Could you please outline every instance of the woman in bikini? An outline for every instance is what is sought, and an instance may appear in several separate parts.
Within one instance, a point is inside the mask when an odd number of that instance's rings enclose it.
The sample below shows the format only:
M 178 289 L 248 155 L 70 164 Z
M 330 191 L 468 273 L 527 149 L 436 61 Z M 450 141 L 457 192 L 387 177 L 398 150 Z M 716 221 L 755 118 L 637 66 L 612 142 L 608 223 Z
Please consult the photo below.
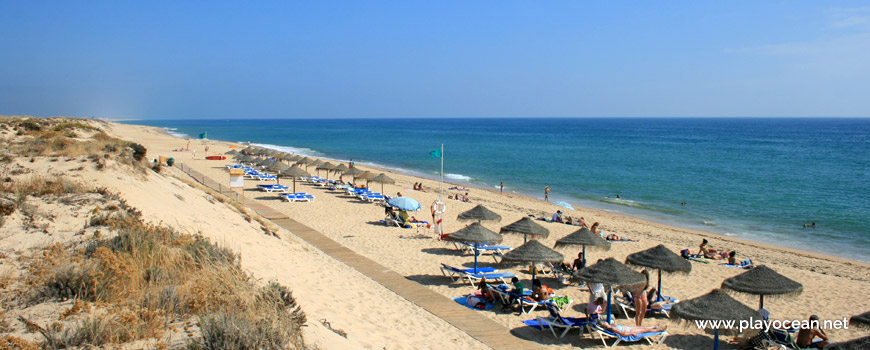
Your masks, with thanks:
M 645 282 L 632 292 L 636 315 L 635 316 L 636 326 L 642 326 L 642 322 L 648 307 L 649 303 L 647 297 L 649 290 L 649 274 L 645 269 L 640 273 L 643 274 L 645 278 Z
M 609 324 L 602 321 L 601 325 L 606 329 L 625 337 L 630 336 L 646 333 L 651 333 L 663 331 L 667 329 L 667 325 L 663 326 L 659 325 L 651 326 L 637 326 L 633 327 L 625 326 L 617 324 Z

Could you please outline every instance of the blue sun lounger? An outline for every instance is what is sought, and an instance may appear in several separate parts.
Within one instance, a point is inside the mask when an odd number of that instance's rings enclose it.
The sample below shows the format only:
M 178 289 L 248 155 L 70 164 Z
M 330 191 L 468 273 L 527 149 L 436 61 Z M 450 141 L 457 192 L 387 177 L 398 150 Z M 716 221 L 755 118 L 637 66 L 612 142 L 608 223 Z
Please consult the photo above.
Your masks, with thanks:
M 450 277 L 454 282 L 458 279 L 463 278 L 469 282 L 473 286 L 483 278 L 490 280 L 498 280 L 507 285 L 507 280 L 506 280 L 517 276 L 512 273 L 498 273 L 495 269 L 489 268 L 487 269 L 492 269 L 492 272 L 486 273 L 481 273 L 482 270 L 488 268 L 478 268 L 478 273 L 474 273 L 472 268 L 470 273 L 467 269 L 460 269 L 442 263 L 441 271 L 445 276 Z
M 621 342 L 636 342 L 641 340 L 645 340 L 650 344 L 662 344 L 668 335 L 666 330 L 655 332 L 644 333 L 628 336 L 623 336 L 604 328 L 596 323 L 587 323 L 586 327 L 588 332 L 593 336 L 597 334 L 605 347 L 613 348 Z M 612 345 L 608 346 L 605 339 L 613 339 L 613 338 L 617 339 Z M 652 338 L 657 336 L 661 336 L 655 343 Z
M 271 193 L 272 192 L 287 192 L 288 186 L 277 184 L 272 184 L 270 185 L 257 185 L 258 188 L 263 191 Z
M 304 193 L 285 193 L 278 195 L 283 199 L 289 202 L 310 202 L 316 198 L 312 195 Z
M 554 337 L 562 338 L 572 329 L 577 329 L 582 331 L 589 321 L 588 318 L 562 317 L 559 310 L 551 301 L 546 304 L 550 317 L 545 317 L 537 316 L 535 320 L 529 320 L 532 321 L 536 321 L 542 330 L 547 327 L 550 330 Z M 563 329 L 562 334 L 556 334 L 556 328 Z

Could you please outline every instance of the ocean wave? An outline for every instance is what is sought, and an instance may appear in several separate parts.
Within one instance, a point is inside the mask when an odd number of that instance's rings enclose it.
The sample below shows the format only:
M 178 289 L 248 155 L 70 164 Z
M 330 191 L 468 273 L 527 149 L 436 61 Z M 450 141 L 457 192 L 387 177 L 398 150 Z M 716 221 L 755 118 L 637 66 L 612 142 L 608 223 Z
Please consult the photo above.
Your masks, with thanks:
M 449 179 L 456 180 L 460 180 L 464 181 L 471 182 L 472 178 L 471 177 L 459 174 L 453 174 L 449 173 L 444 175 L 444 177 Z
M 572 210 L 574 210 L 574 207 L 570 204 L 566 202 L 562 201 L 553 201 L 552 203 L 565 208 Z
M 190 135 L 184 134 L 186 133 L 177 132 L 177 128 L 164 128 L 164 132 L 172 136 L 180 138 L 191 138 Z
M 274 150 L 287 153 L 314 157 L 323 158 L 321 153 L 309 148 L 301 148 L 285 146 L 282 146 L 271 144 L 251 143 L 252 146 L 255 146 Z M 238 142 L 243 144 L 246 142 Z

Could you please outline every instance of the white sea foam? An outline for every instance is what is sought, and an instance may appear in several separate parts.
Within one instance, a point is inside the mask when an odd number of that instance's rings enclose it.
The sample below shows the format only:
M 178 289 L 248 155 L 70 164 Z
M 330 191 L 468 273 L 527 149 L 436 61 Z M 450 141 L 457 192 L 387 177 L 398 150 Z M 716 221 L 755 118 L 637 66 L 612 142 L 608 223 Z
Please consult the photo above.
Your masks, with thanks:
M 460 180 L 464 181 L 471 182 L 471 177 L 459 174 L 453 174 L 449 173 L 444 175 L 444 177 L 449 179 L 456 180 Z
M 310 156 L 314 157 L 323 158 L 321 153 L 311 149 L 305 148 L 299 148 L 286 146 L 282 146 L 270 144 L 251 143 L 251 145 L 264 148 L 276 150 L 282 152 L 293 154 L 296 154 L 304 156 Z M 239 143 L 244 143 L 243 141 Z
M 164 132 L 172 136 L 180 138 L 190 138 L 190 136 L 186 134 L 178 132 L 176 128 L 163 128 Z

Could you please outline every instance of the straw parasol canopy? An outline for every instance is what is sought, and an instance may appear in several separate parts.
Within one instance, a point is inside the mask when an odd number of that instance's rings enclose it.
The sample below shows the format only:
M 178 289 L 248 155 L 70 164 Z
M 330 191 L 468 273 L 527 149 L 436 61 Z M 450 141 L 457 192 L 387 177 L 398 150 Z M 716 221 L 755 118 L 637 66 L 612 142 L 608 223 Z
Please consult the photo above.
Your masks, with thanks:
M 293 192 L 296 193 L 296 189 L 295 189 L 297 177 L 301 177 L 310 176 L 310 174 L 299 166 L 294 165 L 285 170 L 279 172 L 278 175 L 281 176 L 288 176 L 293 178 Z
M 606 288 L 608 294 L 607 315 L 607 321 L 610 322 L 611 318 L 611 293 L 613 289 L 626 288 L 631 288 L 646 283 L 647 279 L 644 275 L 631 269 L 613 258 L 608 258 L 592 265 L 578 270 L 574 273 L 573 277 L 589 283 L 600 283 L 611 288 Z
M 316 166 L 315 170 L 318 171 L 318 175 L 320 170 L 326 170 L 326 177 L 328 180 L 329 171 L 333 169 L 335 165 L 331 163 L 325 161 L 320 164 Z
M 852 316 L 849 320 L 849 325 L 855 327 L 867 329 L 870 329 L 870 311 L 863 313 L 859 315 Z
M 646 277 L 640 273 L 633 270 L 624 264 L 612 258 L 608 258 L 589 266 L 574 273 L 574 277 L 587 282 L 596 283 L 601 283 L 616 289 L 623 288 L 630 288 L 642 284 L 646 282 Z
M 297 163 L 302 164 L 307 166 L 312 164 L 315 161 L 312 159 L 307 157 L 303 157 L 299 159 L 297 159 Z
M 240 153 L 247 154 L 252 154 L 254 150 L 255 149 L 250 146 L 247 146 L 247 147 L 241 150 Z
M 286 170 L 290 168 L 289 166 L 281 162 L 272 162 L 265 170 L 273 172 L 278 172 Z
M 342 163 L 337 165 L 332 169 L 334 172 L 338 172 L 343 173 L 349 170 L 350 168 L 346 165 Z
M 670 315 L 671 318 L 685 321 L 706 320 L 718 320 L 739 322 L 745 320 L 762 318 L 760 313 L 734 299 L 720 289 L 714 289 L 708 294 L 689 300 L 679 302 L 672 307 Z M 718 348 L 718 333 L 719 329 L 715 329 L 714 342 L 714 348 Z
M 488 229 L 479 223 L 472 223 L 472 224 L 461 229 L 445 237 L 450 240 L 472 243 L 501 243 L 504 237 Z
M 309 165 L 317 167 L 322 165 L 322 164 L 326 163 L 325 161 L 318 159 L 316 160 L 315 160 L 311 163 Z
M 823 348 L 826 350 L 861 350 L 870 349 L 870 336 L 865 336 L 865 337 L 853 339 L 848 341 L 842 342 L 831 343 Z
M 252 162 L 258 165 L 264 166 L 268 166 L 272 164 L 274 162 L 270 160 L 265 158 L 260 158 L 262 159 L 256 159 Z
M 368 182 L 372 182 L 381 183 L 382 194 L 383 192 L 383 185 L 386 184 L 394 184 L 395 180 L 389 177 L 382 173 L 368 180 Z
M 760 301 L 759 308 L 763 308 L 764 295 L 783 296 L 795 296 L 802 293 L 802 285 L 786 277 L 763 265 L 760 265 L 739 275 L 727 279 L 722 282 L 721 287 L 727 290 L 756 295 L 760 295 Z
M 519 220 L 506 226 L 502 227 L 499 233 L 504 234 L 511 233 L 524 235 L 524 242 L 528 236 L 540 236 L 545 238 L 549 236 L 549 230 L 538 224 L 528 217 L 524 217 Z
M 504 254 L 502 258 L 502 262 L 532 263 L 530 264 L 544 263 L 559 262 L 563 261 L 564 257 L 561 253 L 555 251 L 545 246 L 537 240 L 530 240 L 522 245 Z M 534 281 L 537 269 L 533 266 L 532 269 L 532 278 Z
M 661 275 L 662 271 L 670 273 L 674 273 L 678 272 L 687 274 L 691 271 L 692 267 L 691 263 L 687 260 L 669 250 L 665 246 L 661 245 L 642 251 L 631 254 L 626 257 L 626 264 L 650 268 L 658 270 L 658 283 L 657 294 L 660 300 L 663 299 L 661 289 Z
M 356 179 L 363 179 L 367 180 L 372 178 L 376 176 L 375 174 L 370 172 L 371 171 L 365 171 L 359 174 L 355 175 L 354 176 L 354 181 L 356 181 Z
M 474 265 L 475 273 L 477 270 L 478 244 L 481 243 L 499 243 L 503 240 L 502 236 L 490 230 L 478 223 L 472 223 L 472 224 L 453 233 L 447 236 L 446 239 L 451 240 L 470 243 L 474 243 Z
M 230 155 L 235 155 L 240 153 L 235 149 L 233 149 L 227 152 L 225 152 L 225 154 Z
M 555 247 L 558 247 L 566 245 L 582 245 L 581 260 L 581 264 L 580 268 L 584 268 L 586 264 L 586 247 L 588 246 L 599 249 L 609 250 L 611 246 L 610 242 L 593 233 L 588 228 L 582 228 L 556 241 Z
M 301 158 L 300 156 L 291 154 L 286 154 L 281 157 L 281 160 L 284 160 L 290 162 L 294 162 Z
M 276 183 L 280 183 L 279 179 L 282 171 L 289 169 L 289 166 L 279 161 L 275 161 L 267 167 L 266 168 L 265 170 L 276 173 Z
M 493 212 L 487 208 L 482 205 L 477 205 L 477 206 L 467 211 L 463 212 L 458 215 L 458 220 L 463 221 L 501 221 L 501 216 Z
M 650 268 L 670 273 L 674 273 L 678 272 L 687 274 L 692 271 L 692 266 L 690 262 L 673 252 L 663 245 L 661 245 L 642 251 L 631 254 L 626 257 L 626 264 Z

